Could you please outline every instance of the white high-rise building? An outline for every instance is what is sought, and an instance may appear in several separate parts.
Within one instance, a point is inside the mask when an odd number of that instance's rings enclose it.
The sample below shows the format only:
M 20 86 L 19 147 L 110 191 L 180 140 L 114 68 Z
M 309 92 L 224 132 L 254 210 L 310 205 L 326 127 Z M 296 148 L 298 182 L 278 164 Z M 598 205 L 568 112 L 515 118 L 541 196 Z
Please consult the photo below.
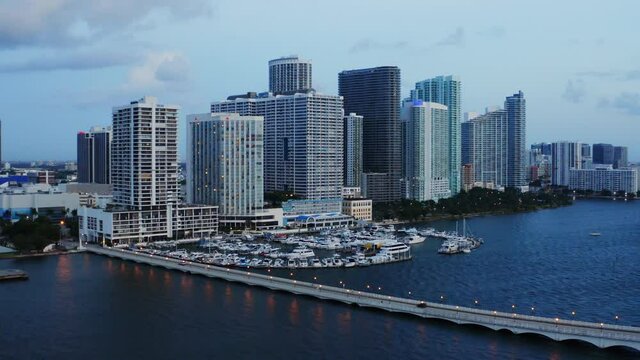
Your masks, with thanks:
M 354 113 L 344 116 L 344 183 L 346 187 L 360 187 L 361 183 L 363 164 L 363 117 Z
M 445 105 L 448 109 L 449 123 L 448 136 L 450 137 L 449 142 L 449 158 L 451 173 L 449 176 L 451 195 L 457 194 L 461 188 L 461 122 L 462 118 L 461 109 L 461 82 L 460 77 L 453 75 L 447 76 L 440 76 L 415 83 L 415 90 L 411 90 L 411 98 Z
M 128 206 L 139 210 L 176 204 L 179 195 L 178 184 L 177 125 L 179 107 L 174 105 L 163 105 L 158 103 L 155 97 L 144 97 L 127 105 L 113 108 L 111 171 L 111 177 L 113 186 L 114 202 L 119 205 Z
M 312 89 L 312 64 L 310 60 L 303 60 L 294 55 L 269 61 L 269 91 L 276 94 L 289 93 L 299 91 L 304 92 Z
M 551 144 L 552 150 L 551 162 L 552 166 L 551 173 L 551 181 L 552 185 L 561 186 L 570 186 L 570 169 L 582 169 L 582 159 L 581 155 L 582 151 L 582 144 L 578 142 L 559 141 Z
M 218 206 L 180 204 L 178 200 L 178 181 L 177 130 L 178 106 L 158 104 L 154 97 L 145 97 L 126 106 L 114 107 L 113 114 L 111 153 L 112 179 L 115 206 L 107 206 L 103 208 L 81 207 L 79 214 L 80 237 L 82 241 L 110 244 L 158 241 L 159 240 L 208 237 L 218 232 Z
M 471 166 L 470 170 L 473 174 L 474 183 L 478 183 L 480 186 L 494 188 L 508 186 L 509 182 L 508 175 L 508 124 L 506 111 L 502 110 L 496 110 L 473 118 L 469 121 L 463 122 L 461 127 L 462 137 L 462 156 L 463 164 Z
M 401 119 L 403 127 L 404 178 L 406 185 L 406 196 L 411 199 L 421 201 L 436 200 L 451 197 L 450 181 L 449 177 L 452 173 L 449 160 L 451 144 L 448 109 L 446 105 L 418 100 L 404 102 Z
M 341 201 L 343 182 L 343 128 L 342 97 L 338 96 L 317 94 L 313 91 L 291 95 L 251 94 L 244 96 L 236 96 L 225 101 L 211 103 L 211 113 L 237 113 L 244 116 L 264 116 L 264 187 L 266 192 L 280 191 L 294 193 L 302 198 L 315 200 L 334 199 Z
M 263 116 L 241 116 L 237 114 L 217 113 L 188 115 L 187 142 L 187 198 L 189 202 L 219 206 L 220 215 L 252 215 L 263 208 L 264 203 L 263 176 Z

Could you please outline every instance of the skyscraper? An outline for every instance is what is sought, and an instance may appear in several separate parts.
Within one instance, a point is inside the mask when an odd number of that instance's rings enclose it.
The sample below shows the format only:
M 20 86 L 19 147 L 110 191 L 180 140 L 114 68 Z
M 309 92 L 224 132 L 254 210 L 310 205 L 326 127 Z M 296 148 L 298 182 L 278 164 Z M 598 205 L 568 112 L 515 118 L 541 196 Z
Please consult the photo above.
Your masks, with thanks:
M 89 132 L 78 132 L 77 137 L 77 154 L 78 182 L 83 183 L 91 183 L 110 184 L 110 171 L 111 127 L 92 127 Z
M 160 105 L 154 97 L 144 97 L 125 106 L 114 107 L 112 112 L 113 120 L 112 126 L 113 136 L 111 146 L 112 181 L 114 189 L 114 204 L 108 207 L 81 207 L 79 213 L 80 240 L 84 241 L 116 244 L 188 238 L 205 238 L 217 233 L 218 227 L 218 206 L 181 204 L 178 200 L 178 171 L 177 138 L 178 107 L 171 105 Z
M 406 184 L 406 194 L 409 199 L 420 201 L 437 200 L 451 196 L 449 177 L 451 173 L 449 158 L 450 154 L 449 117 L 446 105 L 418 100 L 410 100 L 404 103 L 402 111 L 402 120 L 404 140 L 404 180 Z
M 400 69 L 394 66 L 384 66 L 373 68 L 343 71 L 339 75 L 339 93 L 344 99 L 344 113 L 356 113 L 363 116 L 363 173 L 370 175 L 363 175 L 363 179 L 371 182 L 363 185 L 364 194 L 375 202 L 387 202 L 401 199 L 400 182 L 402 164 L 401 151 L 401 129 L 399 116 L 400 100 Z
M 599 143 L 597 144 L 593 144 L 592 149 L 592 154 L 593 164 L 605 164 L 614 165 L 614 147 L 610 144 Z
M 526 166 L 527 160 L 525 144 L 526 144 L 526 102 L 523 92 L 519 92 L 506 98 L 504 108 L 506 112 L 509 136 L 508 137 L 508 186 L 518 187 L 526 185 Z
M 267 192 L 280 191 L 293 193 L 305 199 L 341 199 L 343 183 L 343 128 L 342 97 L 318 94 L 313 91 L 291 95 L 249 94 L 245 97 L 235 96 L 229 100 L 211 103 L 211 113 L 237 113 L 243 116 L 264 116 L 264 187 Z
M 178 106 L 158 104 L 155 97 L 145 97 L 128 105 L 113 108 L 113 132 L 111 158 L 111 178 L 113 186 L 114 202 L 119 205 L 123 205 L 142 210 L 176 203 L 178 198 L 178 170 L 177 137 Z
M 615 146 L 614 148 L 613 167 L 615 169 L 624 168 L 628 166 L 628 148 L 625 146 Z
M 275 94 L 290 93 L 298 91 L 304 92 L 312 89 L 312 63 L 308 60 L 299 59 L 298 56 L 289 56 L 269 61 L 269 91 Z
M 464 165 L 472 165 L 473 175 L 474 181 L 482 183 L 484 187 L 498 187 L 509 186 L 510 181 L 508 171 L 508 140 L 509 136 L 507 114 L 505 110 L 496 110 L 476 117 L 461 124 L 462 142 L 462 158 L 466 161 Z
M 187 142 L 187 197 L 189 202 L 193 203 L 215 205 L 219 206 L 220 215 L 252 215 L 263 208 L 264 199 L 263 180 L 263 118 L 259 116 L 241 116 L 237 114 L 205 114 L 188 115 Z
M 582 143 L 581 146 L 581 156 L 584 157 L 590 157 L 592 156 L 590 144 Z
M 582 144 L 574 142 L 561 141 L 552 143 L 552 164 L 551 181 L 552 185 L 561 186 L 569 186 L 570 178 L 570 169 L 582 169 L 582 160 L 581 156 L 582 148 Z
M 344 185 L 347 187 L 361 187 L 363 150 L 362 149 L 363 138 L 363 117 L 354 113 L 344 116 Z
M 449 117 L 449 129 L 448 133 L 450 138 L 449 158 L 451 175 L 449 176 L 451 195 L 457 194 L 461 188 L 460 171 L 461 167 L 461 131 L 460 127 L 461 119 L 461 82 L 458 76 L 449 75 L 451 76 L 440 76 L 415 83 L 415 90 L 411 90 L 411 98 L 431 102 L 439 103 L 447 106 Z

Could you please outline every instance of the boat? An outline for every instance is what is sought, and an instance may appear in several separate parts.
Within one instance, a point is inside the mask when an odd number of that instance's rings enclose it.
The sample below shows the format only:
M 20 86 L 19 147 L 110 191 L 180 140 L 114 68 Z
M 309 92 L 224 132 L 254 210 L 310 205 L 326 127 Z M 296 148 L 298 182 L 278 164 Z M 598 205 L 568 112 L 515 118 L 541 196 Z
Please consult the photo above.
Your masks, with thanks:
M 454 254 L 460 252 L 459 246 L 458 246 L 457 242 L 449 240 L 447 240 L 442 244 L 438 251 L 439 254 Z
M 344 263 L 344 267 L 347 268 L 355 267 L 356 265 L 356 260 L 350 257 L 349 257 L 345 259 Z
M 409 256 L 410 258 L 410 248 L 405 244 L 395 241 L 397 242 L 390 242 L 383 244 L 380 250 L 380 255 L 389 255 L 393 258 L 403 258 Z
M 425 241 L 425 237 L 420 236 L 416 234 L 414 234 L 409 237 L 408 244 L 416 244 L 421 243 Z
M 311 266 L 315 268 L 318 268 L 323 266 L 320 260 L 316 258 L 315 258 L 311 260 Z
M 296 260 L 293 259 L 289 259 L 287 263 L 287 267 L 290 268 L 296 268 L 297 266 Z
M 305 258 L 314 257 L 315 253 L 310 249 L 306 247 L 302 246 L 294 249 L 288 256 L 290 258 Z
M 462 252 L 465 253 L 470 253 L 471 251 L 471 249 L 467 248 L 462 249 Z
M 599 236 L 602 234 L 599 232 L 592 232 L 588 235 L 593 236 Z

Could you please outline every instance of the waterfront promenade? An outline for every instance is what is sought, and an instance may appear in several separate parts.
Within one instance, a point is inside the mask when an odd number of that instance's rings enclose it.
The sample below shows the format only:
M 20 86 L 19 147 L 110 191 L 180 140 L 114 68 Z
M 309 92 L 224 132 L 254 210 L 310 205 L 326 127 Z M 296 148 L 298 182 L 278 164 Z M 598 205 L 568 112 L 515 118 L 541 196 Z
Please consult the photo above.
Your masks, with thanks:
M 170 258 L 135 252 L 127 250 L 87 246 L 89 252 L 160 267 L 262 287 L 351 304 L 418 316 L 425 318 L 441 319 L 460 324 L 474 324 L 497 330 L 505 329 L 517 334 L 528 333 L 543 335 L 555 340 L 581 340 L 602 348 L 617 346 L 625 346 L 640 351 L 640 328 L 634 327 L 566 320 L 557 318 L 549 318 L 477 309 L 465 307 L 426 302 L 415 299 L 402 298 L 276 277 L 247 271 L 224 268 L 203 264 L 182 261 Z

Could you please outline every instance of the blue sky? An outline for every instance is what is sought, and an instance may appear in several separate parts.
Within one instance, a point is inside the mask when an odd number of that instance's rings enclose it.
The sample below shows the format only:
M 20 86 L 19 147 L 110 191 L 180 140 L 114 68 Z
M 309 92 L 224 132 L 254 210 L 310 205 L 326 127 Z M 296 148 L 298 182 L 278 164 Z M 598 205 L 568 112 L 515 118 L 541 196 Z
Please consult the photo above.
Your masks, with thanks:
M 504 97 L 522 89 L 527 99 L 527 143 L 560 140 L 603 142 L 629 146 L 630 160 L 640 160 L 640 146 L 635 146 L 640 127 L 640 47 L 636 46 L 636 19 L 640 6 L 637 1 L 525 1 L 479 0 L 439 1 L 302 1 L 116 0 L 106 1 L 58 0 L 0 0 L 0 115 L 3 131 L 3 160 L 75 159 L 75 133 L 93 126 L 110 124 L 111 108 L 148 95 L 157 96 L 162 103 L 182 105 L 182 130 L 186 114 L 206 112 L 211 101 L 247 91 L 264 91 L 267 87 L 267 60 L 295 53 L 314 62 L 314 87 L 323 93 L 337 94 L 337 75 L 341 70 L 393 64 L 401 67 L 404 97 L 416 81 L 442 74 L 458 74 L 463 82 L 463 111 L 482 111 L 486 106 L 503 104 Z M 181 132 L 181 154 L 186 143 Z

